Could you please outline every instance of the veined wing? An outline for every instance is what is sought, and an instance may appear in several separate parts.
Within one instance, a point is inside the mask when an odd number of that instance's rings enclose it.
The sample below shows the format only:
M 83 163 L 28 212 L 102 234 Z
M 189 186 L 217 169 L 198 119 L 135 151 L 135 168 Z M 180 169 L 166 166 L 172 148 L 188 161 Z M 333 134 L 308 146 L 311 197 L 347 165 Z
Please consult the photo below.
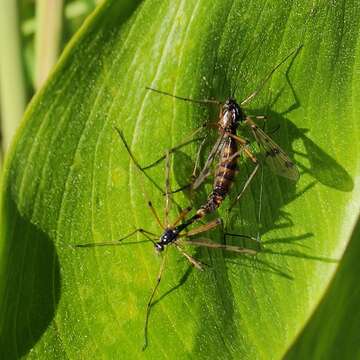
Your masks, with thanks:
M 251 123 L 251 128 L 255 138 L 260 147 L 264 150 L 267 163 L 272 170 L 278 175 L 285 177 L 294 181 L 297 181 L 299 178 L 299 172 L 295 164 L 281 148 L 266 133 L 255 124 Z
M 198 188 L 203 182 L 209 174 L 209 170 L 212 163 L 215 158 L 220 152 L 222 148 L 223 144 L 224 134 L 221 134 L 214 145 L 209 155 L 203 168 L 198 176 L 195 180 L 192 186 L 194 190 Z

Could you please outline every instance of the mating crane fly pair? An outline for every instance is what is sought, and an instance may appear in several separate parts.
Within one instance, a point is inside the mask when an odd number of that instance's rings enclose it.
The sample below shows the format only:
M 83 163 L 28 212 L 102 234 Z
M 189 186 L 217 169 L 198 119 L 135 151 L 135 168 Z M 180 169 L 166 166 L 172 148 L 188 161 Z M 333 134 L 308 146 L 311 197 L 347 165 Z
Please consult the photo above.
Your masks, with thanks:
M 215 211 L 221 205 L 228 194 L 235 178 L 239 157 L 244 155 L 252 161 L 255 166 L 240 192 L 231 204 L 230 210 L 240 198 L 259 169 L 260 163 L 250 149 L 248 141 L 237 134 L 238 125 L 244 124 L 249 127 L 258 145 L 265 155 L 265 160 L 271 169 L 278 175 L 297 181 L 299 177 L 298 169 L 283 150 L 253 121 L 252 116 L 246 115 L 242 107 L 251 101 L 259 93 L 275 71 L 290 57 L 299 51 L 301 46 L 293 51 L 287 56 L 275 67 L 269 73 L 262 81 L 257 89 L 247 97 L 239 104 L 235 99 L 230 98 L 224 102 L 213 100 L 197 100 L 176 95 L 149 87 L 147 89 L 157 93 L 185 101 L 209 105 L 214 104 L 220 107 L 219 119 L 217 125 L 219 136 L 208 156 L 203 168 L 190 185 L 191 190 L 196 190 L 210 174 L 210 168 L 216 157 L 219 159 L 214 178 L 214 185 L 205 203 L 199 207 L 194 215 L 187 219 L 190 208 L 183 209 L 176 220 L 171 225 L 168 220 L 171 201 L 170 200 L 171 192 L 169 179 L 170 171 L 170 153 L 189 143 L 188 141 L 168 150 L 164 156 L 147 166 L 143 167 L 138 163 L 126 141 L 122 131 L 116 128 L 118 134 L 135 165 L 147 178 L 151 180 L 145 171 L 165 159 L 165 218 L 163 223 L 149 200 L 148 205 L 162 231 L 160 238 L 152 232 L 139 228 L 119 240 L 100 243 L 78 244 L 77 247 L 87 247 L 111 245 L 120 245 L 123 241 L 140 232 L 148 241 L 152 243 L 158 253 L 164 252 L 156 284 L 151 293 L 147 306 L 144 329 L 144 350 L 147 346 L 147 340 L 148 323 L 153 299 L 161 280 L 165 265 L 166 251 L 169 245 L 173 245 L 191 264 L 199 270 L 203 270 L 203 264 L 185 251 L 184 246 L 193 246 L 222 249 L 229 251 L 254 255 L 257 251 L 237 246 L 215 243 L 207 239 L 183 240 L 221 226 L 223 221 L 219 218 L 187 231 L 189 226 Z M 243 237 L 257 241 L 254 237 L 244 235 L 234 235 Z M 195 163 L 198 164 L 199 149 Z M 201 128 L 192 133 L 193 137 Z M 255 118 L 265 118 L 261 116 Z M 195 166 L 193 176 L 196 170 Z

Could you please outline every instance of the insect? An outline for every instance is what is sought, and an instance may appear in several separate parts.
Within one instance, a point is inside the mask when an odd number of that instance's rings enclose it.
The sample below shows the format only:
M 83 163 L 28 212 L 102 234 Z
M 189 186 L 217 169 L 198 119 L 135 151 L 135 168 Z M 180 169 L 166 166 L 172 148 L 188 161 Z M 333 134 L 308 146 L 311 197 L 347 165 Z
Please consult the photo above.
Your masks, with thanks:
M 199 208 L 194 216 L 187 221 L 193 222 L 202 218 L 206 215 L 215 211 L 222 203 L 227 196 L 234 181 L 237 169 L 237 162 L 240 155 L 244 152 L 257 165 L 249 177 L 240 194 L 244 192 L 257 171 L 259 166 L 256 159 L 252 154 L 247 147 L 247 141 L 236 136 L 239 119 L 246 117 L 236 102 L 230 99 L 225 102 L 221 109 L 218 125 L 220 136 L 209 156 L 204 168 L 199 176 L 195 181 L 193 185 L 193 189 L 197 188 L 203 181 L 208 174 L 208 168 L 215 154 L 219 153 L 219 163 L 215 172 L 215 178 L 213 188 L 206 202 Z M 240 150 L 237 143 L 240 142 Z M 237 200 L 241 197 L 238 194 Z
M 293 162 L 277 143 L 275 143 L 268 134 L 264 131 L 253 121 L 252 116 L 246 115 L 242 107 L 255 98 L 276 70 L 289 58 L 300 50 L 301 46 L 289 54 L 277 65 L 268 74 L 261 82 L 256 90 L 239 103 L 235 99 L 230 98 L 224 102 L 213 100 L 206 100 L 193 99 L 175 95 L 149 87 L 147 89 L 160 94 L 173 97 L 180 100 L 209 105 L 214 103 L 220 107 L 219 119 L 216 125 L 219 132 L 219 136 L 208 157 L 203 168 L 198 176 L 195 175 L 200 150 L 198 151 L 193 174 L 193 181 L 191 184 L 181 188 L 176 191 L 189 187 L 193 190 L 197 189 L 210 173 L 210 167 L 215 158 L 219 156 L 219 163 L 215 175 L 214 189 L 207 202 L 202 209 L 204 214 L 214 210 L 219 206 L 226 196 L 234 179 L 238 159 L 241 154 L 245 154 L 256 166 L 249 177 L 245 188 L 256 173 L 259 167 L 259 162 L 249 148 L 249 142 L 244 138 L 237 135 L 237 129 L 241 123 L 249 127 L 258 145 L 265 155 L 265 160 L 271 169 L 277 174 L 297 182 L 299 175 L 299 171 Z M 149 165 L 141 168 L 144 172 L 164 159 L 164 157 L 162 157 Z M 172 152 L 186 145 L 191 141 L 187 141 L 167 151 Z M 243 190 L 233 202 L 230 208 L 239 200 L 243 193 Z M 192 136 L 201 130 L 204 126 L 195 131 Z M 264 116 L 258 116 L 255 118 L 264 118 Z M 240 149 L 237 148 L 239 143 Z
M 237 246 L 215 243 L 206 239 L 184 240 L 222 225 L 222 220 L 218 218 L 188 231 L 189 226 L 206 215 L 216 210 L 228 194 L 236 172 L 238 158 L 243 154 L 252 160 L 256 166 L 246 182 L 243 189 L 237 196 L 234 203 L 238 201 L 259 168 L 259 162 L 249 149 L 247 140 L 237 135 L 238 124 L 244 123 L 250 127 L 256 141 L 265 152 L 267 162 L 276 173 L 296 181 L 300 175 L 294 164 L 280 147 L 261 129 L 255 124 L 251 117 L 243 112 L 242 107 L 257 95 L 274 71 L 294 53 L 293 52 L 274 68 L 255 91 L 239 104 L 233 99 L 229 99 L 223 103 L 215 100 L 197 100 L 181 97 L 165 92 L 151 88 L 150 90 L 186 101 L 191 101 L 196 103 L 215 104 L 220 105 L 220 112 L 218 124 L 219 136 L 207 159 L 205 164 L 199 175 L 191 185 L 192 190 L 198 188 L 209 174 L 210 167 L 215 158 L 219 156 L 219 162 L 216 172 L 213 188 L 205 204 L 200 207 L 192 217 L 185 219 L 192 208 L 183 209 L 176 220 L 170 224 L 168 219 L 171 202 L 171 194 L 169 178 L 170 166 L 169 154 L 189 142 L 184 143 L 167 151 L 163 157 L 146 167 L 141 167 L 133 155 L 121 131 L 116 129 L 124 145 L 137 168 L 149 179 L 154 183 L 145 171 L 165 158 L 165 211 L 164 222 L 162 222 L 151 202 L 148 200 L 148 206 L 162 232 L 158 235 L 145 229 L 139 228 L 117 241 L 100 243 L 78 244 L 77 247 L 87 247 L 124 244 L 123 241 L 138 233 L 142 234 L 154 247 L 156 252 L 163 255 L 156 282 L 147 303 L 144 327 L 144 351 L 148 344 L 148 329 L 149 319 L 154 297 L 160 284 L 165 267 L 166 256 L 169 246 L 175 247 L 196 269 L 203 270 L 203 264 L 185 251 L 185 246 L 194 246 L 212 248 L 252 255 L 257 254 L 256 250 Z M 250 236 L 243 235 L 237 235 L 253 240 L 258 241 Z
M 152 243 L 157 253 L 163 255 L 159 271 L 156 279 L 156 283 L 147 302 L 144 329 L 144 341 L 143 350 L 145 350 L 148 344 L 148 329 L 149 319 L 154 297 L 160 284 L 165 267 L 166 256 L 168 248 L 171 246 L 176 248 L 189 262 L 192 265 L 199 270 L 203 270 L 203 264 L 188 253 L 185 249 L 186 246 L 207 247 L 207 248 L 220 249 L 233 252 L 251 255 L 255 255 L 257 251 L 253 249 L 213 242 L 205 238 L 193 240 L 186 240 L 186 238 L 190 238 L 194 236 L 214 229 L 223 224 L 220 218 L 215 219 L 188 231 L 187 228 L 195 221 L 193 217 L 187 220 L 186 219 L 187 214 L 191 211 L 190 207 L 183 209 L 174 222 L 169 223 L 169 214 L 171 206 L 171 192 L 169 179 L 170 171 L 170 157 L 168 152 L 165 156 L 165 195 L 164 222 L 161 221 L 151 201 L 148 201 L 147 204 L 157 224 L 163 232 L 159 235 L 142 228 L 137 229 L 117 241 L 112 241 L 95 243 L 75 244 L 74 246 L 79 248 L 114 245 L 126 245 L 124 241 L 139 233 L 143 235 L 147 241 Z M 123 143 L 135 165 L 139 169 L 138 163 L 131 152 L 122 132 L 118 129 L 116 129 Z M 249 236 L 248 236 L 237 235 L 257 241 Z

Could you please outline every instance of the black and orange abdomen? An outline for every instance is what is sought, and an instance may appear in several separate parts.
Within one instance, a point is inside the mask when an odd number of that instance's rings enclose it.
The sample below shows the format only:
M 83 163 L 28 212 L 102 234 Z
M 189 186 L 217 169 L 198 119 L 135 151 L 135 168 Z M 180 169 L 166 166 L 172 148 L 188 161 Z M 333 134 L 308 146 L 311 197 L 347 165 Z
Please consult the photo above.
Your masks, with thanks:
M 215 211 L 222 203 L 229 192 L 235 177 L 237 169 L 238 149 L 236 141 L 232 137 L 228 137 L 224 140 L 224 144 L 220 155 L 219 164 L 216 171 L 213 189 L 209 196 L 207 201 L 197 212 L 197 218 L 202 217 L 209 213 Z

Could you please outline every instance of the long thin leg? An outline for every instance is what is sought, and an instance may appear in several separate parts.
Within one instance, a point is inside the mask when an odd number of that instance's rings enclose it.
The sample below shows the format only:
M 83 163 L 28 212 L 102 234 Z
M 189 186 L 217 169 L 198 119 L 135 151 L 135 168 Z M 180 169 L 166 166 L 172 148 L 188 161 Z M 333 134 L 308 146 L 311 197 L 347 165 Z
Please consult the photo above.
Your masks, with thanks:
M 180 244 L 175 243 L 174 244 L 181 254 L 196 268 L 201 271 L 203 270 L 203 263 L 193 257 L 183 250 L 179 245 Z
M 211 230 L 216 227 L 222 224 L 222 220 L 219 218 L 216 219 L 208 223 L 197 227 L 191 230 L 186 233 L 178 235 L 180 236 L 178 237 L 188 237 L 193 236 L 197 234 Z
M 209 175 L 210 171 L 210 167 L 216 156 L 221 150 L 223 142 L 224 137 L 223 133 L 218 139 L 212 149 L 208 157 L 202 170 L 198 176 L 195 180 L 192 185 L 192 189 L 195 190 L 200 186 Z
M 163 189 L 161 189 L 157 183 L 144 171 L 140 165 L 137 160 L 132 153 L 128 144 L 124 136 L 123 131 L 115 127 L 115 129 L 117 132 L 126 149 L 129 154 L 130 157 L 137 168 L 140 172 L 142 172 L 145 177 L 162 193 L 164 193 Z
M 284 62 L 294 54 L 298 52 L 301 49 L 302 45 L 301 45 L 290 53 L 267 74 L 260 83 L 256 90 L 244 99 L 240 104 L 242 106 L 246 104 L 252 100 L 253 98 L 257 96 L 274 73 Z
M 173 194 L 179 192 L 180 192 L 186 189 L 192 189 L 194 188 L 194 184 L 198 177 L 196 174 L 199 166 L 201 152 L 207 138 L 207 135 L 203 140 L 199 146 L 197 151 L 195 160 L 194 165 L 193 171 L 191 176 L 191 180 L 188 184 L 184 185 L 177 189 L 172 191 Z M 201 182 L 197 187 L 203 182 L 208 175 L 207 173 Z
M 201 99 L 195 99 L 179 96 L 172 94 L 171 93 L 155 89 L 156 88 L 146 87 L 147 90 L 150 90 L 160 94 L 172 97 L 180 100 L 197 103 L 202 104 L 213 104 L 220 105 L 223 103 L 217 100 Z
M 170 157 L 168 152 L 166 152 L 165 171 L 165 201 L 164 218 L 164 222 L 165 228 L 168 228 L 169 222 L 169 214 L 171 205 L 170 192 L 171 194 L 170 181 Z
M 256 164 L 258 163 L 256 156 L 247 148 L 248 143 L 249 144 L 247 140 L 235 135 L 230 133 L 226 133 L 227 136 L 229 136 L 240 143 L 242 147 L 242 150 L 251 161 Z
M 232 202 L 230 206 L 227 210 L 230 211 L 232 211 L 231 210 L 237 201 L 239 201 L 246 189 L 249 185 L 252 180 L 257 172 L 260 165 L 259 163 L 258 163 L 250 175 L 245 183 L 243 188 L 239 194 L 237 195 L 236 199 Z
M 182 210 L 181 211 L 178 217 L 174 222 L 172 225 L 172 227 L 176 226 L 180 221 L 184 220 L 189 212 L 191 211 L 192 207 L 188 207 Z
M 77 247 L 94 247 L 98 246 L 119 245 L 124 245 L 122 241 L 127 239 L 139 232 L 140 233 L 147 237 L 146 243 L 148 241 L 154 242 L 151 238 L 146 235 L 150 235 L 156 237 L 157 237 L 157 235 L 141 228 L 139 228 L 124 237 L 120 239 L 115 241 L 111 241 L 96 243 L 75 244 L 72 244 L 72 246 Z M 139 241 L 141 242 L 133 242 L 136 243 L 141 243 L 144 241 Z M 125 243 L 128 244 L 130 243 Z
M 164 223 L 163 225 L 151 201 L 148 201 L 148 205 L 158 224 L 162 229 L 165 229 Z
M 195 179 L 196 177 L 197 168 L 199 167 L 200 158 L 201 152 L 207 138 L 207 135 L 200 144 L 198 150 L 196 154 L 196 156 L 194 164 L 194 168 L 192 174 L 192 178 Z
M 193 171 L 191 176 L 191 180 L 188 184 L 184 185 L 179 188 L 175 190 L 171 191 L 172 194 L 180 192 L 186 189 L 192 188 L 194 183 L 197 178 L 197 177 L 196 173 L 199 165 L 201 152 L 204 145 L 207 139 L 207 134 L 203 139 L 198 148 L 195 159 Z M 158 159 L 161 160 L 162 160 L 162 158 Z
M 144 344 L 142 350 L 144 351 L 146 348 L 148 344 L 148 325 L 151 307 L 152 307 L 152 302 L 158 288 L 160 284 L 163 272 L 164 271 L 167 252 L 167 247 L 164 252 L 164 255 L 161 263 L 159 272 L 157 277 L 155 286 L 152 291 L 152 292 L 147 304 L 144 328 Z
M 261 221 L 262 207 L 263 189 L 264 170 L 264 169 L 262 166 L 261 173 L 261 184 L 260 189 L 259 204 L 258 221 L 258 229 L 257 240 L 260 241 L 260 231 Z
M 285 77 L 293 95 L 295 101 L 293 105 L 292 105 L 286 110 L 280 113 L 279 115 L 283 116 L 283 117 L 290 112 L 300 107 L 300 101 L 298 97 L 292 84 L 291 83 L 289 74 L 293 64 L 296 58 L 299 51 L 300 51 L 301 47 L 299 47 L 297 52 L 293 58 L 290 62 L 290 63 L 285 74 Z
M 250 240 L 255 242 L 258 243 L 258 242 L 257 238 L 254 238 L 253 236 L 242 234 L 238 234 L 226 232 L 225 234 L 224 232 L 224 238 L 225 240 L 227 236 L 236 237 L 238 237 Z
M 192 143 L 203 139 L 203 137 L 195 138 L 193 138 L 194 136 L 208 126 L 207 124 L 203 124 L 202 126 L 194 131 L 186 137 L 184 141 L 183 141 L 177 145 L 167 150 L 167 152 L 171 154 L 184 147 Z M 165 159 L 166 158 L 166 154 L 160 157 L 160 158 L 153 162 L 148 165 L 142 167 L 142 170 L 146 170 L 155 166 Z
M 194 246 L 205 247 L 209 248 L 222 249 L 233 252 L 251 254 L 249 255 L 254 255 L 258 252 L 256 250 L 244 248 L 242 247 L 230 245 L 221 244 L 212 242 L 208 239 L 197 239 L 199 240 L 184 241 L 184 244 Z

